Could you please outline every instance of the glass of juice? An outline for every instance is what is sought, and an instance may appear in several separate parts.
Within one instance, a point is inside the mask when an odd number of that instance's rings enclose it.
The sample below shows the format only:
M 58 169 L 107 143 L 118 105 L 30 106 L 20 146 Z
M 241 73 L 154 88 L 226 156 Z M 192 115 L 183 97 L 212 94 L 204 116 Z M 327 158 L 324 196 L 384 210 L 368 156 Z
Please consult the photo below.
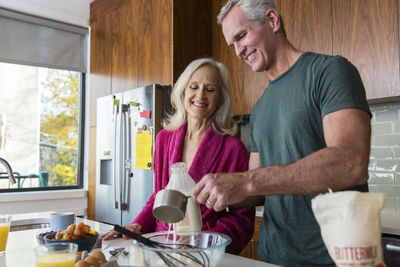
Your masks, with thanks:
M 36 263 L 36 267 L 74 267 L 77 253 L 78 249 L 78 245 L 74 243 L 52 243 L 50 244 L 46 244 L 35 248 Z
M 0 255 L 2 255 L 5 253 L 8 236 L 8 234 L 10 229 L 11 217 L 10 215 L 0 215 Z

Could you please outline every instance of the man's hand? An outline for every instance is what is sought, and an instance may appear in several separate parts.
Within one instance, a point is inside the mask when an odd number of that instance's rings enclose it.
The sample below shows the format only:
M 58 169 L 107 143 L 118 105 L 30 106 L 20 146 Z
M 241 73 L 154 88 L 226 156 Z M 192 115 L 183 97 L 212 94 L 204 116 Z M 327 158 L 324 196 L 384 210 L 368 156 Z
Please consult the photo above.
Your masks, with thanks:
M 207 208 L 212 208 L 216 211 L 220 211 L 223 210 L 230 205 L 240 202 L 246 199 L 249 195 L 249 186 L 247 177 L 246 172 L 242 173 L 229 173 L 209 174 L 205 175 L 197 185 L 193 188 L 192 193 L 192 198 L 197 202 L 201 204 L 206 204 Z

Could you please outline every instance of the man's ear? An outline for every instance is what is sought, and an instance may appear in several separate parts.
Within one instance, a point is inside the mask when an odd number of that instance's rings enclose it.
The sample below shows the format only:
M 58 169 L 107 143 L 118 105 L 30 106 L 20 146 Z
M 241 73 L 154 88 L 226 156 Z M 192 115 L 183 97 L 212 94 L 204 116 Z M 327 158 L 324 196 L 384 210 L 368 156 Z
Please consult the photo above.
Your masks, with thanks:
M 279 15 L 277 11 L 273 9 L 268 9 L 266 12 L 266 22 L 264 23 L 268 23 L 268 24 L 272 29 L 275 34 L 280 28 L 280 19 Z

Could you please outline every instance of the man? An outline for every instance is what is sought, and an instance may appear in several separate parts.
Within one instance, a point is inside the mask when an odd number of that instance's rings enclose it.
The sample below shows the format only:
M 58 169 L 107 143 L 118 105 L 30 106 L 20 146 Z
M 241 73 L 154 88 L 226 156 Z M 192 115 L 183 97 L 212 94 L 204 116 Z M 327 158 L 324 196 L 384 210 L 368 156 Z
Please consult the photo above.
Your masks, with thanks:
M 330 266 L 334 265 L 322 241 L 318 225 L 312 213 L 311 200 L 316 194 L 328 192 L 328 187 L 335 191 L 342 190 L 352 190 L 367 191 L 368 167 L 370 144 L 370 113 L 361 79 L 355 67 L 343 57 L 322 55 L 298 50 L 289 42 L 284 31 L 282 19 L 272 0 L 230 0 L 221 10 L 217 21 L 221 25 L 227 44 L 235 50 L 237 56 L 251 67 L 253 71 L 265 73 L 270 81 L 268 88 L 253 107 L 250 120 L 252 144 L 248 172 L 229 174 L 207 174 L 192 191 L 192 195 L 195 200 L 219 211 L 230 205 L 257 205 L 260 198 L 264 203 L 264 211 L 257 253 L 265 261 L 284 266 Z

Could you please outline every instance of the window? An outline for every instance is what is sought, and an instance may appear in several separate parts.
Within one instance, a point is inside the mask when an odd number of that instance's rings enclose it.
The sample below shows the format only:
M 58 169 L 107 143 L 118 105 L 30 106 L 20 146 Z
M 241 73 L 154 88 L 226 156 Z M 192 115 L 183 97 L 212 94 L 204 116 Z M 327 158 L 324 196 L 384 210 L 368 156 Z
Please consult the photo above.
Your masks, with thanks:
M 7 173 L 0 164 L 0 192 L 11 191 L 41 190 L 75 188 L 81 188 L 83 184 L 82 174 L 83 158 L 84 109 L 82 104 L 84 100 L 87 45 L 87 29 L 31 16 L 8 10 L 0 9 L 0 33 L 2 37 L 0 41 L 0 156 L 10 163 L 17 181 L 17 185 L 10 185 Z

